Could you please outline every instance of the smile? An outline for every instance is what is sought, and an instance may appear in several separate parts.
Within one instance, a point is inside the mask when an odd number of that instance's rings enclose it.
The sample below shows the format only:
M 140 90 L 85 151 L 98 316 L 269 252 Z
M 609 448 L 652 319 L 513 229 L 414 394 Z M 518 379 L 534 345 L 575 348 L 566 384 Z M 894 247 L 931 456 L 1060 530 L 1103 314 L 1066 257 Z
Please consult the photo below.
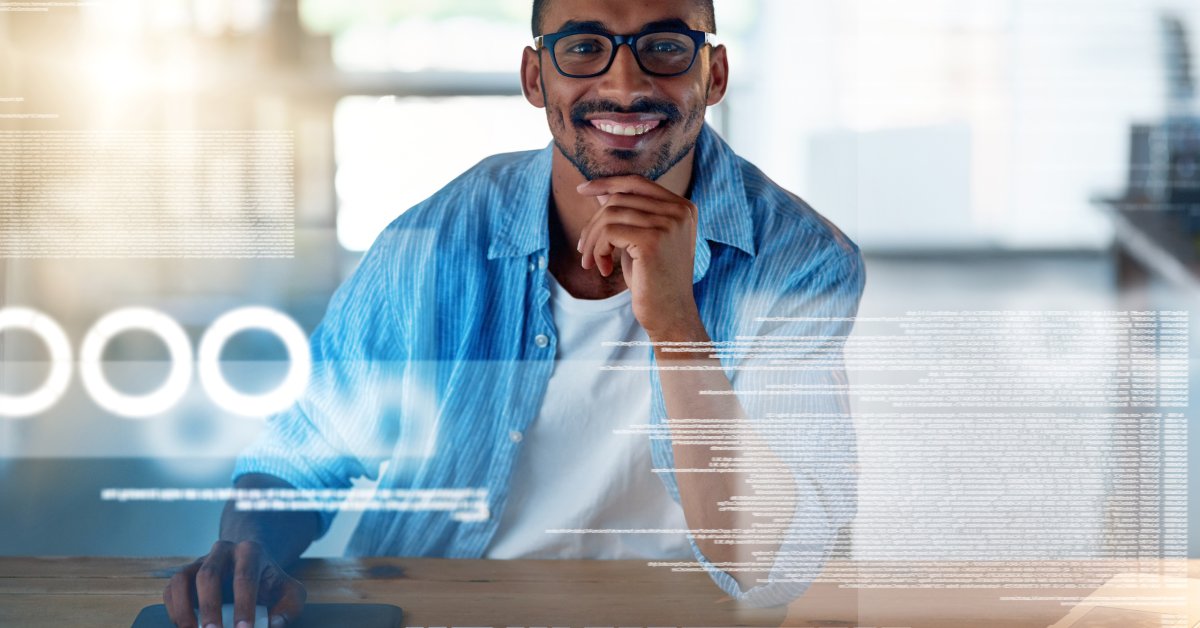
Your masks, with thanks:
M 643 135 L 651 131 L 660 126 L 661 120 L 653 120 L 641 121 L 634 123 L 625 123 L 604 119 L 595 119 L 589 121 L 595 128 L 610 135 L 630 137 Z

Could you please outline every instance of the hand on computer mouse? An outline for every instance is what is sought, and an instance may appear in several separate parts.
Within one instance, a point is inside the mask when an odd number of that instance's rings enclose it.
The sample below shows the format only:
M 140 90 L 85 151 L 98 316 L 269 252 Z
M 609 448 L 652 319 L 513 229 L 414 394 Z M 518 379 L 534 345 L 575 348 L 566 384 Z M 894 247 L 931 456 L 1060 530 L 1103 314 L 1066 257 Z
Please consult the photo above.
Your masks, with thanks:
M 287 574 L 268 554 L 257 541 L 245 541 L 235 544 L 228 541 L 217 541 L 207 555 L 186 566 L 172 577 L 164 592 L 164 602 L 171 620 L 181 628 L 197 628 L 195 608 L 199 609 L 199 627 L 218 626 L 224 628 L 244 628 L 255 624 L 255 606 L 261 604 L 269 608 L 269 628 L 280 628 L 294 622 L 301 614 L 307 593 L 301 583 Z M 223 592 L 231 589 L 234 603 L 234 625 L 224 626 L 222 622 Z

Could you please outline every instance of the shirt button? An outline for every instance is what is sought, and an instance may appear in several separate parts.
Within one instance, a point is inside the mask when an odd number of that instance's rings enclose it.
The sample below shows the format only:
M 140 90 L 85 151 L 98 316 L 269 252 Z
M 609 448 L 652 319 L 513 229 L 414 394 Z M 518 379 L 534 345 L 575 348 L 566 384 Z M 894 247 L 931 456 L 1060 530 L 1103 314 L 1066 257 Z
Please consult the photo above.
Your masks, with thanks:
M 514 443 L 520 443 L 523 439 L 523 434 L 519 431 L 514 430 L 509 433 L 510 440 Z
M 543 270 L 547 268 L 547 258 L 544 256 L 539 256 L 537 264 L 539 268 Z
M 542 348 L 546 348 L 549 344 L 549 339 L 545 334 L 540 334 L 535 337 L 534 341 L 537 347 Z
M 528 268 L 529 272 L 533 272 L 536 270 L 536 266 L 532 263 L 533 262 L 529 263 Z

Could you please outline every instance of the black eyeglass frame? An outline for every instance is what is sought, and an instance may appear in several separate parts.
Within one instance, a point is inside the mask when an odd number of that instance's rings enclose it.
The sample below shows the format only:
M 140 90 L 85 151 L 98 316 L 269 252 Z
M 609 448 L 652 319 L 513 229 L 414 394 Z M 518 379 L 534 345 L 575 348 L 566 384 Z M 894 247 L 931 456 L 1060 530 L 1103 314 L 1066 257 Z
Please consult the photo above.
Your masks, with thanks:
M 676 77 L 690 72 L 701 49 L 706 45 L 714 47 L 721 45 L 715 34 L 686 28 L 658 28 L 627 35 L 617 35 L 586 28 L 576 28 L 540 36 L 534 38 L 535 50 L 540 51 L 544 49 L 549 51 L 555 69 L 565 77 L 583 79 L 601 76 L 610 70 L 621 45 L 628 45 L 640 69 L 648 75 L 660 77 Z M 643 63 L 637 50 L 637 41 L 643 37 L 664 33 L 675 33 L 689 36 L 695 44 L 693 56 L 686 69 L 675 73 L 660 73 L 649 70 Z M 594 35 L 608 39 L 612 45 L 610 58 L 601 71 L 589 74 L 573 74 L 566 72 L 559 66 L 554 49 L 558 41 L 566 37 L 581 34 Z

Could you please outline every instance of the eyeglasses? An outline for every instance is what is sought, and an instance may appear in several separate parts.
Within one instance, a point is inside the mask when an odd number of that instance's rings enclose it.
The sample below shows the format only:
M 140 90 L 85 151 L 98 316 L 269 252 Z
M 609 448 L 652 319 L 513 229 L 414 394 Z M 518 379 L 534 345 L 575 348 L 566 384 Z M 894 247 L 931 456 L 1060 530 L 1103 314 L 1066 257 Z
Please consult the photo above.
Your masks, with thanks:
M 653 76 L 672 77 L 687 73 L 694 63 L 700 49 L 705 45 L 718 46 L 719 42 L 714 34 L 688 29 L 658 29 L 631 35 L 616 35 L 590 30 L 573 29 L 536 37 L 534 43 L 537 50 L 548 49 L 558 73 L 571 78 L 590 78 L 604 74 L 609 70 L 621 45 L 628 44 L 641 70 Z

